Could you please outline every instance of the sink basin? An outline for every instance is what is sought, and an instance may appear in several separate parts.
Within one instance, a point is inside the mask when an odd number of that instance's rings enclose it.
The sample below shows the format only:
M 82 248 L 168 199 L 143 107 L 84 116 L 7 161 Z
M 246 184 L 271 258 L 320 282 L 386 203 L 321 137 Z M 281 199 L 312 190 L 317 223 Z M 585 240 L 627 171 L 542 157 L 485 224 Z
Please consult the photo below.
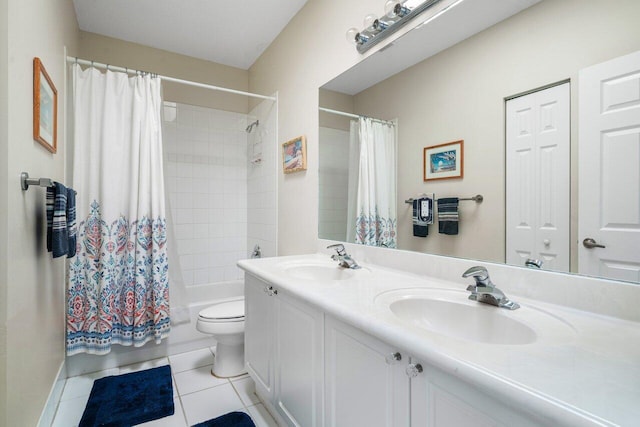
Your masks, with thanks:
M 376 302 L 387 306 L 394 315 L 402 321 L 419 328 L 450 337 L 494 345 L 524 345 L 544 341 L 568 341 L 574 333 L 573 328 L 552 314 L 535 308 L 525 307 L 512 311 L 473 301 L 467 299 L 468 292 L 431 288 L 417 288 L 410 290 L 398 290 L 382 293 L 376 298 Z
M 361 275 L 369 272 L 364 268 L 358 269 L 348 269 L 338 266 L 337 263 L 291 263 L 283 266 L 284 273 L 293 278 L 308 281 L 323 281 L 327 282 L 347 280 L 353 278 L 357 275 Z

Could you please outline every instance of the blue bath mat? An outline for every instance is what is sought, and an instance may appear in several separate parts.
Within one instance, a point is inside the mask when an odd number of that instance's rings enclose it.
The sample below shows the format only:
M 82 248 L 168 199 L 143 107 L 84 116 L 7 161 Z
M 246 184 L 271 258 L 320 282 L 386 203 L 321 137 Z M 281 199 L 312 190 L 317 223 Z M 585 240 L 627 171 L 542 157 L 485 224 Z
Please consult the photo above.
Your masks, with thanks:
M 251 419 L 246 413 L 242 412 L 231 412 L 211 420 L 196 424 L 191 427 L 255 427 L 255 425 Z
M 94 381 L 88 402 L 78 427 L 95 427 L 99 426 L 120 427 L 128 427 L 157 419 L 174 414 L 173 391 L 170 366 L 168 365 L 142 371 L 102 378 Z

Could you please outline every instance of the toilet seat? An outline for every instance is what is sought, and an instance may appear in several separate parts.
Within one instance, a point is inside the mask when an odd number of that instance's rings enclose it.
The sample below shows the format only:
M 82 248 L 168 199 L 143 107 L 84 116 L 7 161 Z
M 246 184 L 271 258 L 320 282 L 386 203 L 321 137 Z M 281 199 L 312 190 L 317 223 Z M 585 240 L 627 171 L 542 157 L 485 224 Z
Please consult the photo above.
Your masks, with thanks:
M 244 304 L 244 299 L 239 300 L 224 302 L 212 305 L 200 311 L 198 316 L 198 320 L 201 321 L 213 323 L 220 322 L 224 323 L 233 322 L 243 322 L 245 317 Z

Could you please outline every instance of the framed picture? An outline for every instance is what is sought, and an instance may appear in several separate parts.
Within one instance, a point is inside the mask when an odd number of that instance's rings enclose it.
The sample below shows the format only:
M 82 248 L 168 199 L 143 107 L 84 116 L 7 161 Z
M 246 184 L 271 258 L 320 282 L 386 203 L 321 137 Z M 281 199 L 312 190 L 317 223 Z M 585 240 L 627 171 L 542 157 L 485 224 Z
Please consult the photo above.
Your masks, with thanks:
M 306 141 L 304 136 L 300 136 L 282 144 L 283 148 L 283 169 L 284 173 L 290 173 L 305 170 L 307 169 L 306 148 Z
M 424 181 L 438 180 L 442 179 L 463 178 L 463 140 L 442 144 L 433 146 L 425 147 L 423 157 L 423 177 Z
M 57 149 L 57 91 L 53 83 L 39 58 L 35 57 L 33 63 L 33 137 L 37 141 L 52 153 L 56 153 Z

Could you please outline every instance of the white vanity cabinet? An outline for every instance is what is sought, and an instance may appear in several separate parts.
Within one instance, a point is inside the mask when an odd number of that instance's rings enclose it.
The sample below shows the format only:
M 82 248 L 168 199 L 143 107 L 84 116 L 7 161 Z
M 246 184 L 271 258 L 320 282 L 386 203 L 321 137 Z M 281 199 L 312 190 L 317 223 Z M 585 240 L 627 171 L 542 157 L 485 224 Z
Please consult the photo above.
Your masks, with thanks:
M 327 426 L 362 426 L 373 427 L 380 426 L 393 427 L 409 425 L 409 377 L 405 374 L 406 356 L 394 348 L 351 326 L 327 316 L 325 323 L 325 419 Z
M 421 363 L 424 371 L 411 379 L 411 426 L 432 427 L 466 427 L 470 426 L 479 427 L 528 427 L 553 425 L 553 423 L 536 423 L 523 414 L 501 403 L 496 399 L 466 383 L 433 367 Z M 421 364 L 417 360 L 411 359 L 414 364 Z
M 543 419 L 536 423 L 527 415 L 450 374 L 413 358 L 410 354 L 325 313 L 318 308 L 291 296 L 289 293 L 246 272 L 245 279 L 245 359 L 248 372 L 255 381 L 257 393 L 278 419 L 281 426 L 328 427 L 351 427 L 356 426 L 379 427 L 505 427 L 509 426 L 528 427 L 554 424 Z
M 254 380 L 257 392 L 264 398 L 270 400 L 274 398 L 274 363 L 275 331 L 275 299 L 270 296 L 269 285 L 247 273 L 245 277 L 245 365 L 248 372 Z
M 389 427 L 407 426 L 416 427 L 491 427 L 506 426 L 532 427 L 536 424 L 497 401 L 452 376 L 412 358 L 406 353 L 375 338 L 349 325 L 327 316 L 325 320 L 325 420 L 327 426 L 336 427 L 348 426 Z
M 248 273 L 245 276 L 245 362 L 249 373 L 256 383 L 256 390 L 262 399 L 280 416 L 281 420 L 292 426 L 323 427 L 323 313 L 316 308 L 308 305 Z

